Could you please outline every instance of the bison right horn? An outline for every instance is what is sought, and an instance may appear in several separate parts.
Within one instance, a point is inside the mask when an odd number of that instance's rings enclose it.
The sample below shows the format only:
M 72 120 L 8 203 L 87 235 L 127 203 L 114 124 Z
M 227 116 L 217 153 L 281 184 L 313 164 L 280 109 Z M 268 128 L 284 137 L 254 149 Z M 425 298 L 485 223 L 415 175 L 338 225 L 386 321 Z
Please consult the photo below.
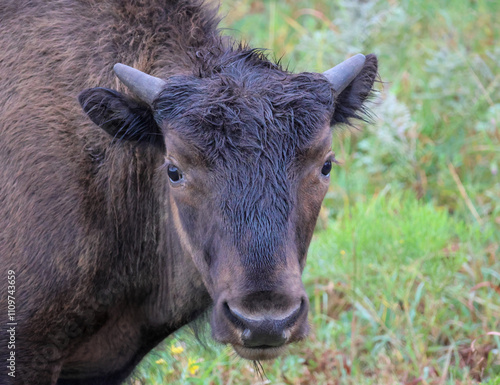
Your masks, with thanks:
M 350 84 L 363 68 L 366 57 L 362 54 L 357 54 L 334 67 L 322 73 L 329 81 L 332 85 L 335 91 L 336 95 L 338 95 Z
M 120 80 L 127 87 L 142 100 L 152 106 L 153 101 L 157 98 L 159 94 L 163 89 L 166 83 L 164 80 L 152 76 L 126 65 L 119 63 L 114 65 L 113 69 L 116 75 Z

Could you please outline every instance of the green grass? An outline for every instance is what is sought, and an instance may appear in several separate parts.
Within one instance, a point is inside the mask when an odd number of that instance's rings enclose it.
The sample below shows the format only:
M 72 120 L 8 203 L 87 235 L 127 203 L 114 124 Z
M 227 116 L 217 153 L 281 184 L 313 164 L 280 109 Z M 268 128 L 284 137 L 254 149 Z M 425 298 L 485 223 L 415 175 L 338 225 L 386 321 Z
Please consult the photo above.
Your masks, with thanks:
M 332 173 L 332 181 L 309 253 L 304 280 L 311 304 L 311 337 L 306 341 L 290 348 L 289 353 L 274 361 L 262 363 L 266 376 L 261 378 L 252 363 L 239 359 L 231 350 L 208 341 L 209 349 L 201 347 L 188 329 L 181 330 L 143 360 L 131 384 L 452 384 L 500 384 L 500 149 L 500 3 L 496 1 L 394 0 L 339 1 L 321 0 L 273 1 L 237 0 L 223 3 L 225 33 L 247 40 L 255 47 L 267 47 L 294 71 L 324 71 L 354 53 L 377 53 L 380 62 L 381 90 L 373 105 L 374 124 L 336 131 L 334 149 L 341 164 Z

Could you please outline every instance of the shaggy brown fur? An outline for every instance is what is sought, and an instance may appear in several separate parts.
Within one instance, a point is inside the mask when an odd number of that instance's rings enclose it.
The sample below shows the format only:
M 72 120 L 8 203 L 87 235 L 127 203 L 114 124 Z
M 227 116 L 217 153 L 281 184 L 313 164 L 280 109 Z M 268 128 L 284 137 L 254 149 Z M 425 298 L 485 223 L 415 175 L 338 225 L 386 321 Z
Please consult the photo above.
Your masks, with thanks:
M 237 345 L 235 321 L 222 311 L 232 299 L 253 308 L 263 299 L 254 293 L 270 293 L 284 308 L 299 298 L 302 304 L 289 343 L 306 336 L 307 302 L 299 278 L 326 184 L 319 174 L 330 146 L 328 125 L 356 117 L 370 91 L 377 72 L 376 57 L 369 56 L 363 72 L 337 99 L 325 78 L 317 74 L 291 75 L 259 53 L 229 42 L 218 33 L 216 10 L 197 0 L 1 0 L 0 7 L 0 244 L 1 274 L 0 323 L 6 327 L 6 270 L 16 271 L 16 377 L 6 375 L 5 362 L 10 353 L 4 332 L 0 337 L 1 385 L 121 384 L 146 353 L 172 332 L 195 319 L 215 302 L 212 324 L 214 338 Z M 112 66 L 118 61 L 167 80 L 168 85 L 153 107 L 131 98 L 112 73 Z M 197 179 L 196 186 L 186 186 L 184 195 L 169 184 L 164 161 L 171 155 L 185 165 L 186 178 Z

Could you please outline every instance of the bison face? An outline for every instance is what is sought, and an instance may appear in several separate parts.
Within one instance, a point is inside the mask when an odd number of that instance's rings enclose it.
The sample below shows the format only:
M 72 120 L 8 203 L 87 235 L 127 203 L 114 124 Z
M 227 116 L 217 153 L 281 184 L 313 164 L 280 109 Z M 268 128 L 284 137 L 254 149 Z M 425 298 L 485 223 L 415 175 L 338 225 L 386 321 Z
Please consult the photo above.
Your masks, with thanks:
M 304 152 L 287 157 L 280 152 L 254 149 L 250 151 L 241 148 L 228 159 L 220 154 L 217 159 L 207 159 L 206 153 L 190 143 L 173 128 L 166 128 L 166 156 L 163 172 L 169 186 L 168 199 L 172 218 L 187 255 L 191 255 L 214 302 L 211 320 L 213 338 L 221 342 L 232 344 L 240 355 L 249 359 L 272 358 L 279 354 L 285 344 L 301 339 L 308 333 L 307 321 L 308 301 L 301 280 L 307 250 L 322 201 L 328 188 L 330 168 L 334 159 L 331 150 L 331 131 L 325 123 Z M 280 145 L 285 148 L 287 139 L 283 136 Z
M 274 358 L 281 353 L 285 345 L 305 337 L 308 330 L 307 320 L 308 302 L 301 280 L 307 251 L 322 201 L 328 189 L 330 169 L 335 160 L 331 150 L 331 125 L 357 116 L 371 89 L 376 75 L 376 57 L 368 56 L 354 72 L 316 74 L 312 73 L 291 74 L 270 63 L 261 55 L 253 51 L 235 58 L 200 76 L 175 76 L 162 80 L 145 75 L 147 80 L 130 81 L 131 75 L 120 76 L 149 106 L 145 106 L 111 90 L 95 89 L 85 91 L 79 99 L 92 120 L 111 134 L 133 140 L 148 140 L 154 144 L 161 138 L 161 146 L 164 150 L 164 164 L 158 174 L 164 185 L 166 229 L 177 237 L 187 258 L 192 259 L 214 303 L 211 319 L 212 335 L 218 341 L 231 344 L 242 357 L 254 360 Z M 140 129 L 131 129 L 129 122 L 138 125 Z M 345 84 L 337 85 L 339 76 Z M 149 90 L 157 88 L 152 97 Z

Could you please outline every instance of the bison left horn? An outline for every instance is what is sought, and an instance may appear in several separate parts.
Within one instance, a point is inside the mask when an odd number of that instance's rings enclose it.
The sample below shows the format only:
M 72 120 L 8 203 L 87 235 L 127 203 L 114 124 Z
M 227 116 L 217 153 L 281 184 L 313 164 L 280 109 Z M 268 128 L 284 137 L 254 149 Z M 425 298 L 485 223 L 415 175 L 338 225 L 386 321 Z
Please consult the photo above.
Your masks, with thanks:
M 159 78 L 149 75 L 131 67 L 120 63 L 114 65 L 113 69 L 116 75 L 120 80 L 127 87 L 142 100 L 152 106 L 153 101 L 157 98 L 159 94 L 163 89 L 166 83 L 165 81 Z
M 350 84 L 363 68 L 366 57 L 362 54 L 357 54 L 334 67 L 322 73 L 329 81 L 332 85 L 337 95 L 339 94 Z

